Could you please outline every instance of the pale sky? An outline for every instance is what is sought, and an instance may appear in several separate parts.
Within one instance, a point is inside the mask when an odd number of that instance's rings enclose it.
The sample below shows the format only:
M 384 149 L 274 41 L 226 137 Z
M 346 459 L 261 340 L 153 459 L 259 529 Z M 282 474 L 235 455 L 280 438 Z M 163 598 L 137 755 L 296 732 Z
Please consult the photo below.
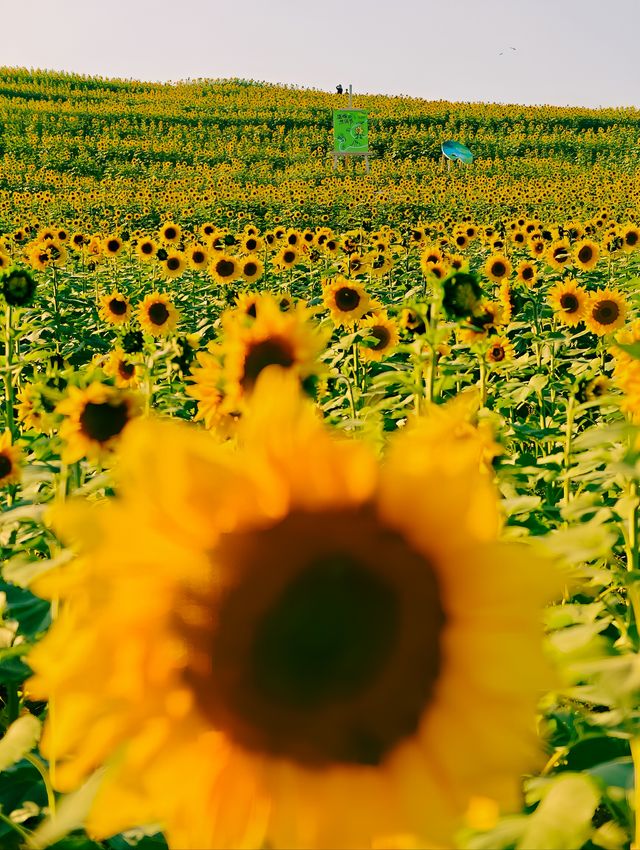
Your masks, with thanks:
M 448 100 L 596 106 L 640 106 L 640 0 L 423 0 L 174 0 L 0 0 L 0 65 L 50 69 L 147 80 L 236 77 L 332 90 L 337 83 L 353 84 L 354 92 L 410 95 L 433 100 Z

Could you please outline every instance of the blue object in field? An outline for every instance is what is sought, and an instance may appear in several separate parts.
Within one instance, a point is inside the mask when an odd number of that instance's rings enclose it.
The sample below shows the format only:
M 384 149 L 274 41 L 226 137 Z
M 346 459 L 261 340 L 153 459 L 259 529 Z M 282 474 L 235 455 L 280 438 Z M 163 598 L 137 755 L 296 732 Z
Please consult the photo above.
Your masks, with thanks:
M 445 140 L 441 146 L 442 152 L 447 159 L 454 160 L 459 160 L 465 163 L 469 163 L 473 162 L 473 153 L 463 144 L 454 140 Z

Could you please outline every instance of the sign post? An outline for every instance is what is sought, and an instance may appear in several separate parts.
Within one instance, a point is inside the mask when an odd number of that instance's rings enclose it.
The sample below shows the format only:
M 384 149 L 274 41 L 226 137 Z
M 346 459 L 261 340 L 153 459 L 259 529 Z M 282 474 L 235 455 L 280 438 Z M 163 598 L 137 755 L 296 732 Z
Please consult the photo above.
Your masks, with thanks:
M 333 169 L 336 169 L 339 157 L 364 156 L 365 161 L 366 173 L 369 174 L 368 123 L 368 115 L 367 111 L 352 107 L 352 88 L 350 84 L 349 89 L 349 107 L 334 110 L 333 115 L 334 144 L 333 157 Z

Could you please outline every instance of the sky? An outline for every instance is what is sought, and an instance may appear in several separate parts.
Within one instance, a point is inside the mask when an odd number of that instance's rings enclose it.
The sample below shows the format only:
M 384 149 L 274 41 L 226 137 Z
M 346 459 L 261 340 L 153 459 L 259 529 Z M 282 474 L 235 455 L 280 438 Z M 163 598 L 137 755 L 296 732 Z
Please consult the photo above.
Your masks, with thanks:
M 158 81 L 237 77 L 334 91 L 336 83 L 352 84 L 354 93 L 404 94 L 434 100 L 589 106 L 640 106 L 640 60 L 639 56 L 640 0 L 405 0 L 156 0 L 0 0 L 1 22 L 0 65 L 70 71 L 84 74 Z

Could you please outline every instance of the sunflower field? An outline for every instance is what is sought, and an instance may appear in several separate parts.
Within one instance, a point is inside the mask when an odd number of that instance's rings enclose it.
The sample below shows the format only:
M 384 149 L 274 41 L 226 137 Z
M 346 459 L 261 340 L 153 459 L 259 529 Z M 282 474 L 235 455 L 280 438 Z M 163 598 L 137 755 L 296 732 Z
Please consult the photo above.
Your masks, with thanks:
M 640 112 L 446 103 L 367 95 L 356 100 L 369 114 L 371 173 L 347 158 L 332 169 L 332 109 L 345 106 L 345 96 L 241 80 L 195 80 L 163 85 L 2 68 L 0 77 L 0 850 L 209 850 L 213 848 L 459 848 L 463 850 L 619 850 L 640 846 L 640 229 Z M 444 169 L 439 146 L 449 137 L 470 145 L 475 163 Z

